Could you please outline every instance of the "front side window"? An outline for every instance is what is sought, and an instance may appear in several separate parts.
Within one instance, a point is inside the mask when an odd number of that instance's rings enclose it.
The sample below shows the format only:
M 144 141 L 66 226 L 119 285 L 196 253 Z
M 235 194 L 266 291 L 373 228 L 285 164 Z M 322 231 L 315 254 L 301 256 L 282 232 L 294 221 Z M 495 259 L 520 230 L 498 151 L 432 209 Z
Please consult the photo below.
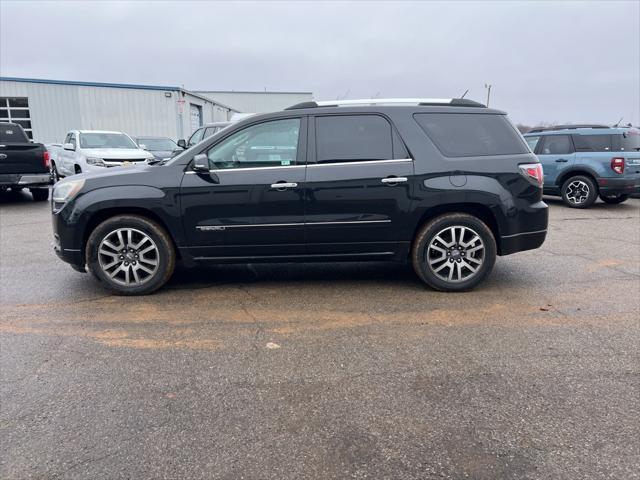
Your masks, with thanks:
M 118 133 L 80 133 L 80 147 L 89 149 L 98 148 L 134 149 L 138 148 L 136 144 L 126 135 Z
M 535 150 L 540 139 L 540 137 L 539 136 L 535 136 L 531 137 L 527 136 L 525 139 L 528 145 L 532 152 L 535 152 Z
M 503 114 L 494 114 L 434 113 L 414 114 L 416 121 L 443 154 L 448 157 L 484 156 L 499 155 L 511 155 L 529 153 L 528 149 L 519 133 Z
M 300 131 L 300 118 L 270 121 L 247 127 L 233 134 L 207 151 L 210 169 L 248 168 L 282 166 L 289 166 L 297 164 L 298 142 Z
M 376 115 L 345 115 L 343 116 L 327 116 L 315 118 L 316 132 L 316 157 L 318 163 L 357 161 L 393 160 L 393 152 L 392 129 L 390 123 L 383 117 Z
M 571 139 L 568 135 L 550 135 L 545 137 L 544 142 L 542 149 L 541 154 L 552 155 L 557 155 L 568 154 L 573 153 L 574 149 Z

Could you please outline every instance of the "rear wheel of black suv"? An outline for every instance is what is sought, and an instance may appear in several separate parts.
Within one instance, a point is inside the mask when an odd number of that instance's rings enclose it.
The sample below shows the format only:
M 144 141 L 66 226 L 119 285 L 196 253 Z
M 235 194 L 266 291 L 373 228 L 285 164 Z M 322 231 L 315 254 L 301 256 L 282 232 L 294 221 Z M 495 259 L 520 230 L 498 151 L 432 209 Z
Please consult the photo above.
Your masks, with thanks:
M 569 178 L 564 182 L 561 188 L 561 192 L 563 201 L 566 205 L 572 208 L 587 208 L 595 202 L 598 196 L 598 189 L 593 179 L 587 176 L 578 175 Z
M 604 202 L 608 204 L 617 204 L 625 202 L 629 197 L 630 196 L 625 194 L 613 196 L 606 196 L 601 194 L 600 199 Z
M 419 230 L 414 241 L 411 254 L 413 268 L 422 281 L 434 289 L 444 291 L 464 291 L 472 289 L 485 279 L 494 266 L 497 251 L 494 236 L 485 223 L 470 214 L 452 213 L 440 216 L 430 221 Z
M 86 259 L 90 272 L 107 288 L 120 295 L 142 295 L 151 293 L 164 285 L 172 275 L 175 265 L 175 252 L 170 237 L 163 228 L 156 223 L 144 217 L 133 215 L 118 215 L 104 221 L 95 228 L 88 239 L 86 249 Z

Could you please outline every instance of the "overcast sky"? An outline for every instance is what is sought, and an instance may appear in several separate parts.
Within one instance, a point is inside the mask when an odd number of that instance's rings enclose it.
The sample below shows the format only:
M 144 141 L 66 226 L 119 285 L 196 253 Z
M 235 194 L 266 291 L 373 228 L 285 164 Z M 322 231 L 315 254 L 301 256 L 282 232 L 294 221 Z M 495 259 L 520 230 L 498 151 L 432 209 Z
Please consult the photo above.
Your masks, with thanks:
M 485 82 L 492 84 L 491 105 L 508 111 L 515 122 L 531 124 L 542 122 L 617 122 L 623 115 L 626 122 L 640 124 L 640 1 L 503 2 L 268 2 L 252 3 L 140 1 L 132 2 L 57 2 L 0 0 L 0 75 L 70 80 L 174 85 L 193 90 L 247 90 L 312 91 L 316 99 L 387 97 L 457 97 L 469 88 L 468 98 L 486 102 Z

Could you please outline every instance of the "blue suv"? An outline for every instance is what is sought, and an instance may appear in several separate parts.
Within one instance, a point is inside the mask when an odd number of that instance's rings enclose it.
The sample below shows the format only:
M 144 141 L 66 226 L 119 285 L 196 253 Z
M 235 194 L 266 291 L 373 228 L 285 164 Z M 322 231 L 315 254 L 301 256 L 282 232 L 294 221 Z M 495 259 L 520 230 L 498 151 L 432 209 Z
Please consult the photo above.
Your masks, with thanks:
M 640 130 L 633 127 L 610 127 L 602 125 L 562 125 L 546 128 L 535 128 L 525 135 L 525 139 L 542 164 L 544 172 L 544 194 L 561 196 L 566 205 L 573 208 L 587 208 L 595 202 L 598 196 L 606 203 L 617 204 L 626 201 L 630 195 L 640 193 Z

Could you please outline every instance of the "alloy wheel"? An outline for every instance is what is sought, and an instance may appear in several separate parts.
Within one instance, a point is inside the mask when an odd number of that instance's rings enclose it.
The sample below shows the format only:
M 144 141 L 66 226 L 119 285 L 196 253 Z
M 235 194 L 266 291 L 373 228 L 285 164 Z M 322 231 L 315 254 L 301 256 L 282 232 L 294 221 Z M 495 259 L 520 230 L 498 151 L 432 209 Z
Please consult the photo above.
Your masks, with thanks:
M 113 282 L 129 287 L 139 286 L 152 278 L 158 270 L 160 258 L 158 247 L 151 237 L 138 229 L 130 228 L 119 228 L 106 235 L 100 243 L 98 250 L 98 257 L 100 268 Z
M 587 201 L 590 193 L 590 188 L 588 184 L 581 180 L 575 180 L 568 185 L 565 192 L 567 200 L 571 203 L 575 205 L 579 205 Z
M 484 262 L 485 246 L 479 234 L 471 228 L 463 226 L 451 226 L 440 231 L 432 239 L 427 248 L 426 259 L 429 267 L 436 276 L 442 280 L 456 283 L 468 280 L 479 272 Z

